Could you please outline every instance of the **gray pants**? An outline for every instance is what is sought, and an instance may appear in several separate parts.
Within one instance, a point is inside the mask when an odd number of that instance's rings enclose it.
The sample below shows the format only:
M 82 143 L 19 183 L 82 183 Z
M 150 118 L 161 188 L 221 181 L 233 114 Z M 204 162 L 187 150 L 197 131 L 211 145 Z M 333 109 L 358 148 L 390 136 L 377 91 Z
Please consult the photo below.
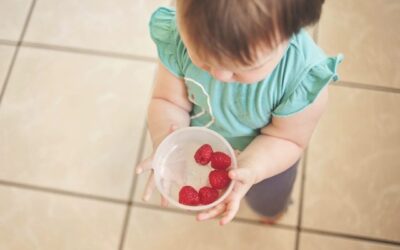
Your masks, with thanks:
M 292 191 L 294 182 L 295 182 L 299 160 L 295 164 L 283 172 L 279 174 L 264 180 L 252 186 L 246 195 L 246 200 L 250 207 L 256 212 L 261 215 L 272 217 L 278 214 L 286 209 L 289 203 L 290 195 Z

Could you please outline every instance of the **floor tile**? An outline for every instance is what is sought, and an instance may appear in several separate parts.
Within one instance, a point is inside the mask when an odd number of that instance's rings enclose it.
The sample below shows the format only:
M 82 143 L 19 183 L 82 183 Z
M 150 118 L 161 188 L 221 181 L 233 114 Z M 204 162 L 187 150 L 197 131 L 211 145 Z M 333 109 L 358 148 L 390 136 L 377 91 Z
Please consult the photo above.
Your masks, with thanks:
M 400 218 L 398 214 L 400 207 L 400 139 L 400 114 L 398 108 L 400 104 L 400 95 L 396 94 L 335 86 L 331 87 L 329 107 L 317 129 L 311 142 L 306 170 L 306 177 L 303 222 L 304 227 L 398 241 L 400 240 Z
M 0 93 L 4 83 L 12 58 L 15 48 L 14 46 L 10 46 L 0 45 Z
M 0 39 L 10 40 L 14 41 L 18 41 L 22 32 L 25 21 L 27 17 L 32 0 L 0 0 Z
M 299 250 L 336 250 L 340 249 L 363 250 L 400 250 L 400 246 L 394 246 L 382 243 L 378 243 L 374 242 L 366 241 L 351 239 L 336 237 L 323 235 L 319 235 L 308 233 L 300 233 L 300 246 Z
M 2 249 L 13 250 L 29 249 L 52 250 L 68 250 L 72 249 L 89 250 L 103 250 L 117 249 L 119 242 L 122 229 L 123 220 L 126 209 L 123 205 L 102 202 L 78 198 L 21 189 L 13 188 L 5 186 L 0 186 L 0 244 Z
M 41 0 L 36 3 L 35 11 L 26 34 L 25 41 L 98 50 L 132 54 L 156 57 L 156 49 L 151 40 L 148 30 L 148 23 L 152 12 L 160 5 L 168 5 L 170 1 L 164 0 L 152 0 L 148 1 L 138 0 L 75 0 L 63 1 Z
M 300 192 L 300 182 L 302 170 L 301 166 L 295 184 L 291 199 L 293 203 L 289 207 L 287 214 L 279 221 L 279 224 L 290 225 L 297 226 L 298 214 L 298 204 Z M 141 200 L 150 172 L 141 174 L 137 177 L 137 181 L 134 195 L 134 202 L 145 203 Z M 255 213 L 248 205 L 244 199 L 241 204 L 240 209 L 236 217 L 238 218 L 247 219 L 255 221 L 259 221 L 260 216 Z M 143 156 L 146 157 L 150 155 L 152 151 L 150 135 L 147 133 Z M 151 198 L 147 203 L 158 206 L 160 205 L 160 194 L 155 190 Z M 300 166 L 303 164 L 301 162 Z
M 340 75 L 342 80 L 346 81 L 376 85 L 389 87 L 400 88 L 400 73 L 397 66 L 400 65 L 400 53 L 399 49 L 400 39 L 400 34 L 397 23 L 400 23 L 400 1 L 394 0 L 376 0 L 372 1 L 354 0 L 350 1 L 342 0 L 327 0 L 323 10 L 322 18 L 319 25 L 318 40 L 320 46 L 330 54 L 344 53 L 345 57 L 343 63 L 340 67 Z
M 128 199 L 136 158 L 145 120 L 145 115 L 154 73 L 155 64 L 125 60 L 35 49 L 21 48 L 5 94 L 0 111 L 0 179 L 72 191 L 123 199 Z
M 185 250 L 212 250 L 223 249 L 236 250 L 242 249 L 255 250 L 264 249 L 267 245 L 269 249 L 280 250 L 290 250 L 294 249 L 295 231 L 261 225 L 256 225 L 241 223 L 231 223 L 222 227 L 218 225 L 217 221 L 197 222 L 192 215 L 179 214 L 172 212 L 161 211 L 136 207 L 133 207 L 131 211 L 131 217 L 124 249 L 126 250 L 130 249 L 153 250 L 159 249 L 168 250 L 176 249 Z

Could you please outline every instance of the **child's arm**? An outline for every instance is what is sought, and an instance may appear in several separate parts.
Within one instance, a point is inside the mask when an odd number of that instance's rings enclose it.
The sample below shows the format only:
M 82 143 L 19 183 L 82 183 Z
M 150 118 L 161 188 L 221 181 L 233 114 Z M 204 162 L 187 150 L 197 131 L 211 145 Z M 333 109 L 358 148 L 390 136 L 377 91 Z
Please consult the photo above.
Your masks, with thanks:
M 261 130 L 261 134 L 239 155 L 238 160 L 239 169 L 231 170 L 229 174 L 232 179 L 237 181 L 233 191 L 227 199 L 225 204 L 220 205 L 208 211 L 198 215 L 198 220 L 206 220 L 222 214 L 224 215 L 220 223 L 225 224 L 232 220 L 239 208 L 240 201 L 245 195 L 251 186 L 265 179 L 281 173 L 294 164 L 300 157 L 303 151 L 306 147 L 327 103 L 328 95 L 327 89 L 324 89 L 314 103 L 301 112 L 292 116 L 283 118 L 273 117 L 272 122 L 267 126 Z
M 255 183 L 278 174 L 284 171 L 298 160 L 306 147 L 327 103 L 328 97 L 328 92 L 325 88 L 315 102 L 303 111 L 293 116 L 282 118 L 274 117 L 269 125 L 261 130 L 261 135 L 256 138 L 246 149 L 240 156 L 239 161 L 244 165 L 252 166 L 255 171 Z
M 190 122 L 190 118 L 189 114 L 192 108 L 192 104 L 188 101 L 186 88 L 183 80 L 178 78 L 171 73 L 159 62 L 155 77 L 155 84 L 151 100 L 148 109 L 148 113 L 147 117 L 149 130 L 153 145 L 153 149 L 155 150 L 162 140 L 171 132 L 175 129 L 189 126 Z M 154 188 L 154 181 L 153 174 L 151 174 L 143 195 L 143 198 L 146 202 L 150 197 Z M 143 172 L 143 170 L 151 168 L 152 156 L 139 164 L 136 168 L 136 173 L 139 174 Z M 162 199 L 162 204 L 166 205 L 166 200 Z
M 155 147 L 169 134 L 169 130 L 172 125 L 177 126 L 178 128 L 190 126 L 190 118 L 189 113 L 192 109 L 192 105 L 187 98 L 187 93 L 185 84 L 183 80 L 178 78 L 171 73 L 160 63 L 159 63 L 155 78 L 155 85 L 148 110 L 148 126 L 153 144 Z

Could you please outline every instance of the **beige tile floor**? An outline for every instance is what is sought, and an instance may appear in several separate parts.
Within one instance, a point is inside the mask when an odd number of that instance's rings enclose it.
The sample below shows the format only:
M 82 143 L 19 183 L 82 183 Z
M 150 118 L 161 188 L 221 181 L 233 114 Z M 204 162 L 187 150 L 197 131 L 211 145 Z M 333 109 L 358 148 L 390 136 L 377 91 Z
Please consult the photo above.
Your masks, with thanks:
M 39 249 L 43 250 L 64 249 L 150 249 L 193 249 L 212 250 L 216 249 L 331 250 L 336 249 L 375 250 L 400 250 L 400 116 L 400 78 L 397 70 L 400 63 L 400 35 L 398 31 L 400 0 L 353 1 L 327 0 L 321 21 L 311 32 L 320 46 L 330 54 L 343 52 L 346 58 L 340 69 L 341 81 L 330 87 L 330 104 L 318 127 L 302 162 L 302 170 L 297 179 L 292 197 L 293 203 L 284 219 L 277 226 L 265 226 L 258 223 L 256 216 L 244 202 L 236 220 L 223 228 L 214 221 L 197 223 L 192 214 L 169 208 L 161 208 L 156 194 L 147 205 L 139 199 L 145 183 L 145 176 L 135 177 L 133 171 L 137 162 L 151 152 L 144 119 L 155 67 L 156 55 L 146 28 L 150 12 L 159 5 L 168 4 L 168 0 L 81 0 L 61 1 L 39 0 L 0 0 L 0 121 L 0 249 L 14 250 Z

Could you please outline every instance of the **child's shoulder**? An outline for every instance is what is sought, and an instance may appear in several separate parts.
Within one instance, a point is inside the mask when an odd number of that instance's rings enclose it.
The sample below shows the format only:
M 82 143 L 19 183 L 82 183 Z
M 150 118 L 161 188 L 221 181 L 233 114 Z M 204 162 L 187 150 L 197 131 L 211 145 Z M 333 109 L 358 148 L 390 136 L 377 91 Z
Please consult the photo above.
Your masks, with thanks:
M 289 48 L 287 52 L 288 54 L 287 56 L 298 61 L 303 61 L 300 63 L 304 66 L 308 66 L 309 64 L 313 64 L 322 60 L 326 59 L 326 55 L 320 47 L 315 43 L 313 39 L 307 31 L 302 28 L 297 34 L 293 35 L 290 41 Z
M 325 54 L 325 53 L 314 41 L 310 35 L 306 30 L 302 29 L 297 33 L 293 35 L 289 41 L 287 49 L 280 62 L 274 70 L 284 75 L 285 82 L 282 84 L 286 85 L 288 92 L 291 89 L 295 88 L 305 80 L 305 81 L 313 84 L 315 80 L 324 78 L 328 75 L 333 76 L 333 80 L 336 80 L 336 66 L 342 61 L 343 57 L 342 55 L 331 57 Z M 314 76 L 318 79 L 309 79 Z
M 172 47 L 170 46 L 176 46 L 180 39 L 179 34 L 177 30 L 176 17 L 175 10 L 165 7 L 160 7 L 153 13 L 150 19 L 149 25 L 150 35 L 152 39 L 157 45 L 166 46 Z
M 150 35 L 152 39 L 156 45 L 158 52 L 158 56 L 161 61 L 169 70 L 173 74 L 178 77 L 184 77 L 184 69 L 187 64 L 189 59 L 187 55 L 186 49 L 180 37 L 176 21 L 176 13 L 174 9 L 165 7 L 159 7 L 152 15 L 149 24 Z
M 166 7 L 159 7 L 159 8 L 155 10 L 151 16 L 150 20 L 149 25 L 151 31 L 160 32 L 172 32 L 176 31 L 176 12 L 174 9 Z M 151 35 L 153 35 L 152 32 Z
M 278 79 L 285 79 L 276 83 L 280 87 L 281 91 L 280 101 L 273 113 L 276 116 L 287 116 L 299 112 L 309 105 L 317 98 L 319 94 L 332 80 L 334 81 L 338 80 L 337 71 L 338 64 L 344 59 L 342 55 L 331 57 L 327 56 L 321 48 L 316 44 L 308 33 L 303 29 L 291 38 L 287 51 L 279 64 L 277 72 L 282 72 Z

